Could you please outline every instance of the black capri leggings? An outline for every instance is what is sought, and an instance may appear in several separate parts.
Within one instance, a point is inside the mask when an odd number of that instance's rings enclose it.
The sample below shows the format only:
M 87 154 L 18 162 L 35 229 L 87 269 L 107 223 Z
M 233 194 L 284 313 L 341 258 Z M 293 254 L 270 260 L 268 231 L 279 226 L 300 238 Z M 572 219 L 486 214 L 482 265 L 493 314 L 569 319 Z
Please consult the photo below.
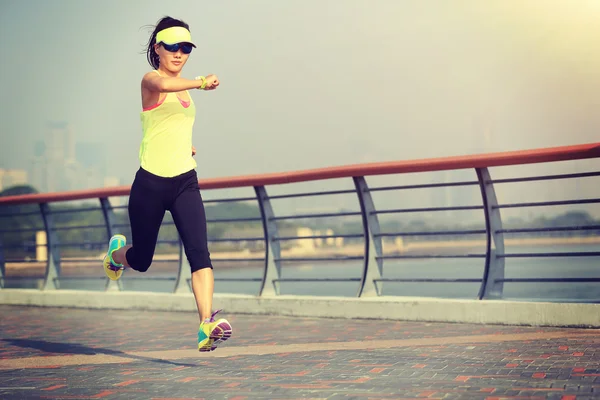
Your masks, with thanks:
M 192 272 L 205 268 L 213 268 L 207 244 L 207 232 L 205 211 L 198 185 L 197 172 L 193 170 L 172 178 L 160 177 L 140 168 L 136 174 L 131 190 L 128 207 L 132 238 L 132 246 L 126 253 L 127 263 L 134 269 L 140 272 L 146 272 L 152 263 L 160 228 L 166 211 L 170 211 L 177 229 L 181 238 L 186 256 L 190 264 Z

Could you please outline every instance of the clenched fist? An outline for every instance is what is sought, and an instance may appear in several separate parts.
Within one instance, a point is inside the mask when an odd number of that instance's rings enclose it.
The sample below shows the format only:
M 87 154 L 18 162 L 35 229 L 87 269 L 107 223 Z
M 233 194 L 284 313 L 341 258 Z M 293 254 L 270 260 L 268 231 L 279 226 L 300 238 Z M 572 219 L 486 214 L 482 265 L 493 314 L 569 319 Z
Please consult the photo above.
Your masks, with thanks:
M 219 85 L 219 81 L 217 76 L 213 74 L 210 74 L 205 78 L 206 84 L 203 90 L 212 90 L 216 89 Z M 198 79 L 200 78 L 195 78 Z

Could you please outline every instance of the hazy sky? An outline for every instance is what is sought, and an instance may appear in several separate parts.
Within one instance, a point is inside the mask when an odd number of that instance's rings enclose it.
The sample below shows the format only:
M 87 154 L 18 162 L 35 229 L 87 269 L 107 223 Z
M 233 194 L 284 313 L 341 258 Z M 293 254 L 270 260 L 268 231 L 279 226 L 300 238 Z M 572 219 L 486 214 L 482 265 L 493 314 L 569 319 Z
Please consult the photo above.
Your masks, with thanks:
M 47 120 L 66 120 L 72 124 L 79 140 L 98 141 L 111 145 L 111 173 L 129 182 L 138 166 L 137 156 L 140 139 L 140 79 L 150 68 L 141 50 L 150 33 L 144 28 L 166 14 L 187 21 L 198 46 L 183 72 L 186 77 L 216 73 L 222 82 L 218 91 L 193 93 L 198 109 L 194 135 L 200 178 L 301 169 L 352 163 L 443 156 L 486 151 L 512 150 L 599 141 L 600 105 L 600 0 L 259 0 L 206 2 L 190 0 L 165 1 L 139 0 L 0 0 L 0 35 L 2 39 L 0 166 L 26 168 L 33 144 L 41 137 Z M 487 141 L 483 135 L 486 128 L 491 132 Z

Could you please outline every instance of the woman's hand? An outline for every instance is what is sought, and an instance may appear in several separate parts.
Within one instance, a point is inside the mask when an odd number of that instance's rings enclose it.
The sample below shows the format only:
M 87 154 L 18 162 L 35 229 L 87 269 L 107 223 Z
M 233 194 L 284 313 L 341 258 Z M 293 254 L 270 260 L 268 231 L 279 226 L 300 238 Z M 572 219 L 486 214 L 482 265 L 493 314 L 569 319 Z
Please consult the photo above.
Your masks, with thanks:
M 219 81 L 217 76 L 213 74 L 211 74 L 206 77 L 206 85 L 204 89 L 205 90 L 212 90 L 216 89 L 219 85 Z
M 192 147 L 192 156 L 195 156 L 196 154 L 196 149 L 193 145 Z

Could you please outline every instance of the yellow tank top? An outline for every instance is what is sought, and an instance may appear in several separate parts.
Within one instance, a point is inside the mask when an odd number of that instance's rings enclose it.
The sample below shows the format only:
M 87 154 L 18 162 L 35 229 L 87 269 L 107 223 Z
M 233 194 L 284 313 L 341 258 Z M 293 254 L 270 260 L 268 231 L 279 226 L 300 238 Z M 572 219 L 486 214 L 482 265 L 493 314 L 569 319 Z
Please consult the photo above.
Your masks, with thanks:
M 141 167 L 152 174 L 164 177 L 172 177 L 177 176 L 196 168 L 197 164 L 192 155 L 192 132 L 195 119 L 195 105 L 188 91 L 189 102 L 181 101 L 176 93 L 168 93 L 153 106 L 144 109 L 141 113 L 141 118 L 143 137 L 139 151 L 139 156 Z

